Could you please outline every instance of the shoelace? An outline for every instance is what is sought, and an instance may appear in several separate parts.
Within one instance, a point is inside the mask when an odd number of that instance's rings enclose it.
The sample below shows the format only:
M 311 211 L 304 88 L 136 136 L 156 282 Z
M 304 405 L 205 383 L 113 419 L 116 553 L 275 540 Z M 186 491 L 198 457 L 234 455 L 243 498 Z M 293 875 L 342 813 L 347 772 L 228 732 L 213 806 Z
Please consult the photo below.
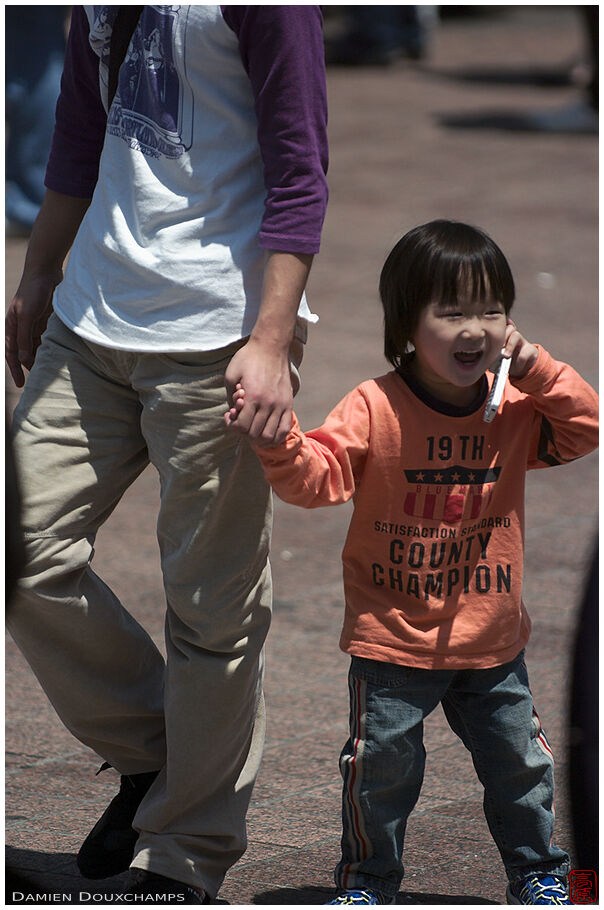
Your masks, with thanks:
M 568 903 L 568 896 L 565 888 L 558 880 L 552 877 L 547 877 L 540 880 L 536 875 L 527 880 L 519 892 L 521 899 L 526 900 L 527 903 L 535 903 L 534 898 L 546 898 L 548 903 L 557 904 L 564 904 Z
M 341 905 L 367 905 L 380 904 L 381 902 L 378 897 L 374 892 L 366 890 L 356 890 L 339 896 L 331 903 Z

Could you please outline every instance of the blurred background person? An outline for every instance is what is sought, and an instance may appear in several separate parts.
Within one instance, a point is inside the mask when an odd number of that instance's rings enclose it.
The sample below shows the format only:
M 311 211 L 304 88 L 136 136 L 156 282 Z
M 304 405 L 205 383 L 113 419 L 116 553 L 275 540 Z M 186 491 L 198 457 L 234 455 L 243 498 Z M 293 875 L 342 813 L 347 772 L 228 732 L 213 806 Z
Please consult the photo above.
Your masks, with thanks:
M 580 5 L 575 8 L 581 18 L 585 37 L 584 63 L 577 66 L 570 74 L 571 82 L 575 82 L 581 88 L 581 94 L 568 104 L 560 108 L 534 112 L 529 119 L 529 127 L 544 132 L 597 133 L 599 128 L 599 5 Z
M 401 58 L 419 60 L 426 56 L 430 33 L 438 18 L 438 6 L 426 5 L 359 5 L 343 7 L 345 20 L 343 33 L 326 41 L 326 63 L 333 65 L 387 65 Z
M 49 5 L 16 6 L 5 5 L 6 125 L 8 137 L 5 152 L 5 223 L 6 233 L 13 236 L 28 236 L 44 196 L 44 176 L 53 133 L 56 102 L 59 94 L 66 39 L 66 22 L 70 7 Z
M 572 667 L 569 713 L 569 777 L 576 869 L 598 871 L 599 843 L 598 795 L 599 791 L 599 724 L 598 623 L 599 556 L 599 546 L 596 542 L 579 612 Z

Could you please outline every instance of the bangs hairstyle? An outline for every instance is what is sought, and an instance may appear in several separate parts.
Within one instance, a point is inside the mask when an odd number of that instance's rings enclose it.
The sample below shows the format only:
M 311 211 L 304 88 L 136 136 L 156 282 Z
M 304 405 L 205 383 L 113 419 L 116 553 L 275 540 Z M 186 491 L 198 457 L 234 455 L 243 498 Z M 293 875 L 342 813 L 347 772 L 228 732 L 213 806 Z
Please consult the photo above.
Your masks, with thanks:
M 408 359 L 407 349 L 416 328 L 421 310 L 429 304 L 437 301 L 445 305 L 454 304 L 460 296 L 469 295 L 472 301 L 491 299 L 502 304 L 507 315 L 511 309 L 515 295 L 514 281 L 507 260 L 500 249 L 488 235 L 478 228 L 454 221 L 436 220 L 413 229 L 401 238 L 387 258 L 380 276 L 379 291 L 384 311 L 385 342 L 384 351 L 387 360 L 397 369 Z

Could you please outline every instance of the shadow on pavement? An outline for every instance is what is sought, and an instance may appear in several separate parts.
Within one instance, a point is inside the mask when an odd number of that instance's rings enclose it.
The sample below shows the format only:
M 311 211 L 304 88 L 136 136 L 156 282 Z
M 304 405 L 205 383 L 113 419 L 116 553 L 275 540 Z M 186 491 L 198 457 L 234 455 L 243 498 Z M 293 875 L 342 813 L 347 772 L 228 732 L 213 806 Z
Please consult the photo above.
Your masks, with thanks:
M 81 877 L 77 869 L 75 853 L 54 853 L 16 848 L 6 846 L 5 887 L 5 906 L 39 903 L 65 903 L 77 905 L 115 903 L 115 896 L 121 893 L 125 876 L 117 876 L 101 881 L 89 881 Z
M 528 113 L 524 114 L 511 111 L 501 111 L 495 112 L 490 111 L 477 111 L 470 113 L 437 115 L 437 120 L 440 126 L 451 129 L 488 130 L 515 131 L 513 132 L 587 135 L 594 136 L 597 132 L 597 121 L 595 115 L 593 117 L 581 115 L 581 119 L 577 118 L 565 117 L 556 118 L 542 112 Z
M 6 847 L 5 906 L 36 903 L 57 903 L 60 895 L 64 899 L 60 902 L 74 905 L 123 903 L 119 897 L 123 884 L 123 876 L 101 882 L 88 882 L 77 875 L 75 854 L 60 854 Z M 305 888 L 279 888 L 258 893 L 254 899 L 254 904 L 265 905 L 323 905 L 334 895 L 332 890 L 309 886 Z M 496 904 L 496 902 L 479 897 L 466 895 L 452 895 L 412 892 L 400 892 L 397 897 L 396 904 L 458 905 Z M 218 899 L 215 903 L 224 905 L 229 902 Z
M 592 108 L 587 98 L 587 87 L 574 79 L 571 68 L 478 66 L 455 69 L 440 69 L 428 66 L 425 71 L 427 76 L 442 82 L 456 82 L 507 87 L 548 88 L 566 88 L 574 86 L 576 90 L 575 98 L 563 108 L 524 111 L 489 108 L 460 113 L 440 113 L 435 115 L 437 124 L 442 127 L 452 129 L 485 130 L 496 130 L 512 132 L 587 135 L 597 135 L 599 131 L 598 112 Z
M 546 88 L 560 88 L 569 87 L 574 84 L 570 67 L 561 68 L 517 67 L 504 68 L 500 66 L 492 67 L 477 66 L 460 69 L 442 69 L 430 67 L 430 74 L 438 77 L 470 84 L 479 84 L 509 86 L 517 87 L 524 86 Z
M 324 905 L 333 895 L 333 891 L 330 892 L 309 886 L 308 888 L 293 889 L 289 888 L 281 888 L 270 891 L 261 892 L 256 897 L 254 903 L 265 905 Z M 462 895 L 452 895 L 412 892 L 399 892 L 396 901 L 398 905 L 422 904 L 427 905 L 468 905 L 487 904 L 496 905 L 497 902 L 474 896 Z

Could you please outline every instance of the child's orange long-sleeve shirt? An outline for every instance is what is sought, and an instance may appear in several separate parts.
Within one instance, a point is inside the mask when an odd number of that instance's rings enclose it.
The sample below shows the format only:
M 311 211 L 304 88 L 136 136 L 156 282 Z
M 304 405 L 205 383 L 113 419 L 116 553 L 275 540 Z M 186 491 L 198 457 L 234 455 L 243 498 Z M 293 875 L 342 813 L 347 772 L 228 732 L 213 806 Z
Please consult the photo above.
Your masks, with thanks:
M 523 379 L 507 383 L 501 408 L 491 425 L 482 421 L 484 401 L 453 416 L 445 405 L 419 397 L 396 371 L 361 384 L 340 402 L 320 428 L 303 434 L 296 419 L 284 445 L 270 449 L 256 449 L 268 480 L 282 500 L 309 508 L 341 503 L 353 498 L 354 510 L 343 553 L 343 567 L 346 608 L 340 644 L 344 652 L 381 661 L 423 668 L 488 668 L 515 658 L 529 638 L 530 621 L 522 599 L 525 471 L 565 463 L 590 452 L 597 446 L 598 404 L 597 394 L 570 366 L 554 360 L 542 347 L 536 363 Z

